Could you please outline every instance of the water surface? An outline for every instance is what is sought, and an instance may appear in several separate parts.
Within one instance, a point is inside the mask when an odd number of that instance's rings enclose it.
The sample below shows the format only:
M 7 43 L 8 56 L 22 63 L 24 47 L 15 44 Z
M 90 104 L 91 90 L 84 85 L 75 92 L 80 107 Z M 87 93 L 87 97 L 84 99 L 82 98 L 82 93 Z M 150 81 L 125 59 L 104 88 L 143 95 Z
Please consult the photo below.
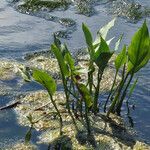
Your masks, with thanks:
M 94 7 L 96 12 L 95 14 L 90 17 L 77 13 L 74 6 L 70 6 L 66 11 L 60 11 L 46 12 L 46 15 L 50 15 L 54 16 L 58 18 L 69 18 L 73 19 L 76 23 L 75 27 L 71 28 L 67 28 L 59 23 L 60 22 L 47 20 L 45 17 L 40 17 L 44 14 L 38 16 L 30 15 L 17 12 L 13 6 L 5 0 L 1 0 L 0 5 L 0 58 L 12 59 L 16 59 L 22 61 L 24 57 L 27 53 L 31 53 L 35 51 L 40 51 L 43 49 L 49 49 L 50 45 L 53 41 L 53 33 L 62 30 L 69 30 L 71 34 L 69 34 L 69 38 L 62 38 L 61 40 L 65 42 L 69 45 L 70 51 L 74 52 L 78 49 L 85 46 L 83 35 L 81 28 L 82 22 L 85 22 L 90 28 L 94 35 L 96 35 L 97 30 L 116 16 L 108 12 L 108 4 L 103 3 L 100 5 Z M 148 143 L 150 143 L 150 116 L 149 118 L 150 110 L 150 64 L 149 64 L 136 75 L 139 76 L 139 81 L 131 100 L 130 106 L 135 104 L 135 110 L 131 110 L 131 116 L 133 120 L 134 124 L 134 128 L 137 132 L 138 137 Z M 18 125 L 16 120 L 15 113 L 11 110 L 9 111 L 5 111 L 0 113 L 0 147 L 4 147 L 4 145 L 19 140 L 23 140 L 27 129 Z M 142 24 L 145 18 L 147 19 L 147 23 L 150 31 L 150 17 L 144 17 L 135 23 L 130 22 L 129 20 L 123 17 L 118 17 L 116 24 L 112 31 L 109 33 L 108 37 L 114 36 L 118 38 L 123 32 L 124 34 L 123 43 L 129 43 L 133 34 Z M 4 106 L 7 102 L 11 101 L 14 95 L 11 94 L 7 96 L 0 95 L 0 106 Z M 14 80 L 9 83 L 5 82 L 0 82 L 0 84 L 5 84 L 16 88 L 19 93 L 19 89 L 17 84 Z M 150 7 L 150 3 L 146 0 L 139 0 L 138 2 L 143 6 Z M 29 90 L 33 90 L 35 86 L 26 86 L 21 90 L 24 92 Z M 35 140 L 32 141 L 35 142 Z

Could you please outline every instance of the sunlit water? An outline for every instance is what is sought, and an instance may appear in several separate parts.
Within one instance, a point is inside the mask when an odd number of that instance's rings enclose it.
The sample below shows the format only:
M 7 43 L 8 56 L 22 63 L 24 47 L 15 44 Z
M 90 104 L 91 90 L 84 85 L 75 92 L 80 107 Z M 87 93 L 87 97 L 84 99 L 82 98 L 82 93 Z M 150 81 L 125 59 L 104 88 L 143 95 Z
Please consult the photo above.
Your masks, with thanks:
M 0 58 L 15 59 L 22 61 L 26 53 L 29 53 L 35 51 L 40 51 L 43 49 L 49 49 L 50 43 L 54 42 L 53 41 L 53 33 L 62 30 L 66 30 L 66 28 L 57 22 L 47 20 L 43 18 L 20 13 L 14 10 L 6 0 L 1 0 L 0 3 Z M 149 64 L 138 73 L 139 79 L 138 84 L 132 97 L 130 105 L 135 105 L 135 110 L 131 110 L 130 116 L 132 117 L 134 125 L 134 129 L 136 129 L 139 139 L 143 139 L 145 142 L 150 143 L 150 116 L 149 118 L 150 110 L 150 64 Z M 107 13 L 107 10 L 105 4 L 95 6 L 96 14 L 91 17 L 87 17 L 76 13 L 75 9 L 71 6 L 68 10 L 64 11 L 56 11 L 49 13 L 54 16 L 73 19 L 76 23 L 76 27 L 72 29 L 70 36 L 69 34 L 69 39 L 61 39 L 65 42 L 69 45 L 70 50 L 73 52 L 77 49 L 85 46 L 83 35 L 81 28 L 82 21 L 84 22 L 89 26 L 91 30 L 95 35 L 97 30 L 104 25 L 114 17 L 113 15 Z M 13 111 L 4 111 L 0 113 L 0 148 L 9 143 L 9 144 L 15 141 L 23 140 L 27 129 L 18 125 L 16 119 L 15 115 Z M 137 29 L 142 25 L 144 18 L 139 21 L 135 24 L 128 22 L 126 19 L 119 17 L 117 21 L 115 26 L 108 36 L 111 37 L 113 36 L 118 37 L 124 32 L 124 38 L 122 43 L 128 44 L 132 36 Z M 7 102 L 11 101 L 13 96 L 11 94 L 7 96 L 0 96 L 0 106 L 4 106 Z M 146 6 L 150 6 L 149 0 L 138 0 L 139 3 Z M 17 89 L 17 85 L 13 81 L 9 83 L 5 83 L 6 85 L 8 84 Z M 21 90 L 24 91 L 32 90 L 35 88 L 26 86 Z M 150 30 L 150 18 L 147 18 L 147 23 Z M 33 138 L 33 142 L 35 142 L 37 138 Z

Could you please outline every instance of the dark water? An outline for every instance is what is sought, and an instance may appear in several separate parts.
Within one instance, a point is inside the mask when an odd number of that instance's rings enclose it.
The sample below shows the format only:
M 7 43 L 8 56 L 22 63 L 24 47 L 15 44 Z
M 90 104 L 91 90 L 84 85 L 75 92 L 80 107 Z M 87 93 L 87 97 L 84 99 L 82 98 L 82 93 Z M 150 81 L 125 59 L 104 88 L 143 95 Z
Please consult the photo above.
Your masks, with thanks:
M 26 53 L 30 53 L 36 51 L 40 51 L 43 49 L 48 49 L 53 40 L 52 33 L 62 30 L 66 30 L 66 28 L 56 21 L 50 21 L 43 18 L 20 13 L 15 10 L 6 0 L 1 0 L 0 3 L 0 58 L 15 59 L 23 61 L 23 57 L 24 57 Z M 131 110 L 130 116 L 132 117 L 135 129 L 139 138 L 150 144 L 150 85 L 150 63 L 144 68 L 136 75 L 140 77 L 139 78 L 138 84 L 132 97 L 131 98 L 129 106 L 135 105 L 135 110 Z M 95 7 L 96 13 L 90 17 L 77 13 L 72 5 L 65 11 L 54 11 L 49 14 L 55 16 L 59 18 L 69 18 L 73 19 L 76 23 L 75 27 L 71 29 L 71 33 L 68 39 L 61 39 L 69 45 L 71 51 L 73 52 L 77 49 L 82 47 L 85 45 L 81 27 L 82 22 L 84 22 L 90 27 L 92 31 L 95 35 L 97 30 L 111 20 L 115 15 L 108 13 L 107 4 L 104 3 Z M 28 129 L 18 125 L 16 120 L 15 113 L 12 110 L 0 112 L 0 148 L 15 141 L 24 140 L 24 136 Z M 118 17 L 117 20 L 116 25 L 113 29 L 108 36 L 111 37 L 113 36 L 118 37 L 124 32 L 124 36 L 123 43 L 128 44 L 133 34 L 142 24 L 145 18 L 147 19 L 147 23 L 150 31 L 150 17 L 145 17 L 145 16 L 139 20 L 135 23 L 131 23 L 129 20 L 124 17 Z M 11 94 L 7 96 L 0 95 L 0 106 L 4 106 L 7 102 L 12 101 L 13 95 Z M 5 84 L 10 86 L 14 88 L 14 85 L 17 93 L 20 89 L 18 88 L 17 81 L 14 80 L 9 83 L 0 82 L 0 84 Z M 150 7 L 150 0 L 137 0 L 143 6 Z M 33 90 L 34 86 L 25 85 L 21 90 L 23 91 Z M 44 145 L 39 147 L 42 149 L 45 149 Z M 124 117 L 128 120 L 127 116 L 125 114 Z M 34 138 L 33 142 L 37 141 Z M 39 133 L 35 133 L 35 135 Z

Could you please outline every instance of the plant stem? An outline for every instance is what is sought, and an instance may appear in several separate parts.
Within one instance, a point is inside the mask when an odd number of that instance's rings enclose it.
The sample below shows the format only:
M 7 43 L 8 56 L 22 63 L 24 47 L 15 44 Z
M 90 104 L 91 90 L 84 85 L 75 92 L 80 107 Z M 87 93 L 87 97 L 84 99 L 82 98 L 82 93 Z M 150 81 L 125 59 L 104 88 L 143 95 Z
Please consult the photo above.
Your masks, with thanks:
M 86 101 L 84 99 L 84 95 L 80 89 L 79 86 L 79 85 L 76 81 L 76 86 L 82 98 L 81 99 L 81 106 L 80 104 L 81 108 L 80 113 L 82 116 L 82 99 L 84 101 L 85 105 L 85 119 L 87 126 L 87 130 L 89 136 L 91 134 L 90 123 L 88 116 L 88 110 L 89 112 L 88 107 Z M 82 117 L 81 116 L 81 118 L 82 118 Z
M 88 81 L 90 94 L 92 95 L 92 91 L 93 81 L 93 71 L 94 65 L 93 67 L 93 62 L 94 61 L 90 60 L 89 69 L 90 71 L 88 73 Z
M 50 92 L 48 92 L 50 96 L 51 101 L 60 119 L 60 135 L 62 135 L 62 126 L 63 128 L 62 118 L 60 113 L 54 100 L 53 99 L 53 98 Z
M 106 107 L 107 105 L 111 95 L 112 95 L 113 89 L 116 82 L 116 78 L 118 73 L 118 71 L 116 71 L 113 83 L 109 94 L 105 103 L 104 108 L 104 112 L 106 112 Z
M 68 113 L 70 116 L 76 129 L 77 130 L 78 130 L 75 120 L 71 112 L 69 104 L 69 97 L 68 93 L 67 82 L 64 75 L 62 71 L 61 70 L 63 84 L 66 97 L 66 107 L 68 111 Z
M 88 108 L 86 104 L 86 101 L 85 103 L 85 118 L 87 126 L 87 129 L 88 135 L 91 135 L 91 131 L 90 122 L 88 115 Z
M 122 74 L 122 81 L 125 77 L 126 63 L 125 65 L 124 63 Z M 119 87 L 119 84 L 112 94 L 110 98 L 111 102 L 113 99 L 113 97 L 117 91 Z
M 126 69 L 126 62 L 123 67 L 122 76 L 123 80 L 124 78 L 124 77 Z
M 102 74 L 100 69 L 99 68 L 97 75 L 97 84 L 95 92 L 94 99 L 93 110 L 94 114 L 96 114 L 98 109 L 97 104 L 98 104 L 98 100 L 100 87 L 100 83 L 102 76 L 103 72 Z
M 123 77 L 120 83 L 117 91 L 116 90 L 117 93 L 111 104 L 111 105 L 107 113 L 107 117 L 109 117 L 110 113 L 114 111 L 115 106 L 118 100 L 124 85 L 128 77 L 129 73 L 128 72 L 126 76 L 123 80 Z
M 83 109 L 82 98 L 79 102 L 79 109 L 81 118 L 83 121 Z
M 125 88 L 125 90 L 124 90 L 122 95 L 120 101 L 118 101 L 118 103 L 116 105 L 116 111 L 118 115 L 120 115 L 122 104 L 127 92 L 127 90 L 132 80 L 134 74 L 131 74 L 130 78 Z

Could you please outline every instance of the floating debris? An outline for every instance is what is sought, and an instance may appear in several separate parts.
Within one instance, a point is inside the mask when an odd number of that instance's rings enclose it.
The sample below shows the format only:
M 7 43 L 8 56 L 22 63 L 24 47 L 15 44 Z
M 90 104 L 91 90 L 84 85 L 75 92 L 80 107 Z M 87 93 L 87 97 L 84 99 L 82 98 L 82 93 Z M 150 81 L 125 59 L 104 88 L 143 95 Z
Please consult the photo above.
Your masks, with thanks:
M 144 143 L 137 141 L 133 148 L 133 150 L 150 150 L 150 146 Z
M 24 1 L 24 3 L 17 6 L 17 9 L 22 12 L 36 12 L 36 11 L 48 9 L 48 11 L 52 11 L 56 9 L 61 9 L 65 10 L 68 6 L 70 3 L 65 0 L 61 1 L 60 0 L 52 1 L 47 0 L 49 1 L 38 0 L 34 1 L 36 0 L 28 0 Z
M 110 13 L 112 13 L 118 16 L 123 17 L 127 19 L 132 22 L 136 22 L 140 20 L 142 18 L 150 15 L 150 12 L 148 8 L 139 4 L 139 3 L 133 1 L 127 0 L 116 0 L 111 2 L 107 5 L 109 5 Z
M 53 34 L 57 35 L 55 36 L 59 38 L 69 39 L 70 37 L 70 32 L 69 34 L 68 30 L 59 30 L 61 31 L 57 31 Z
M 95 12 L 95 10 L 92 4 L 92 1 L 90 0 L 76 0 L 74 1 L 76 8 L 77 6 L 77 9 L 78 13 L 88 16 L 90 16 L 94 14 Z
M 63 25 L 64 26 L 68 27 L 76 25 L 76 22 L 74 20 L 67 18 L 61 18 L 59 21 L 59 23 Z
M 13 61 L 4 60 L 0 60 L 0 67 L 1 65 L 0 70 L 0 80 L 10 80 L 14 78 L 15 76 L 14 68 L 15 64 L 17 64 L 15 61 L 11 62 Z

